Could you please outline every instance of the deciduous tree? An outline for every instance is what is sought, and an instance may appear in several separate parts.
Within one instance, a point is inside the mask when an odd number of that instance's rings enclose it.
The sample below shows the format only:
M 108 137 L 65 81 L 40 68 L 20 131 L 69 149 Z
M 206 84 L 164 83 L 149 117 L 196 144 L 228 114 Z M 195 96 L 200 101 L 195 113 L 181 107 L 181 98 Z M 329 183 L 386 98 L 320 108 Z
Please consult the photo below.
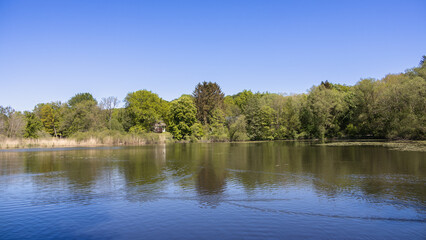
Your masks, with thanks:
M 197 119 L 196 117 L 197 111 L 192 96 L 187 95 L 183 95 L 178 99 L 171 102 L 168 114 L 167 113 L 168 124 L 168 128 L 170 132 L 171 132 L 175 139 L 179 140 L 184 139 L 191 135 L 193 130 L 192 126 L 196 123 Z
M 138 128 L 150 131 L 153 130 L 154 124 L 159 121 L 164 119 L 168 109 L 168 102 L 162 99 L 156 94 L 146 90 L 141 90 L 127 94 L 125 100 L 126 104 L 126 108 L 133 122 L 133 125 L 138 127 Z

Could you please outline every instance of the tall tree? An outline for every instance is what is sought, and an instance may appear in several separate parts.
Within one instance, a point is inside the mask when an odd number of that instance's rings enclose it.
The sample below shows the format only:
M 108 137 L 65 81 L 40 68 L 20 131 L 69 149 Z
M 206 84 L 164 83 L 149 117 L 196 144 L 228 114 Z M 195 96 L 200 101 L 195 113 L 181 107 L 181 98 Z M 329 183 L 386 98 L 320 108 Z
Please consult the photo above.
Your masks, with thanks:
M 391 139 L 395 138 L 414 139 L 419 139 L 424 138 L 426 131 L 426 100 L 426 79 L 419 76 L 411 77 L 405 74 L 399 74 L 397 75 L 388 75 L 380 83 L 382 89 L 378 97 L 376 110 L 377 108 L 378 114 L 377 119 L 380 124 L 379 126 L 384 137 Z
M 247 124 L 247 133 L 251 140 L 261 140 L 263 139 L 268 140 L 272 140 L 274 137 L 274 126 L 275 110 L 266 104 L 259 98 L 251 98 L 247 103 L 245 113 Z
M 308 124 L 313 127 L 310 130 L 311 135 L 319 138 L 322 142 L 326 136 L 336 136 L 340 129 L 339 125 L 338 120 L 340 116 L 345 110 L 344 93 L 332 87 L 327 88 L 327 85 L 321 84 L 320 86 L 312 88 L 308 96 L 307 106 L 307 110 L 309 113 L 310 119 Z
M 25 138 L 38 138 L 39 136 L 38 134 L 42 127 L 42 123 L 35 113 L 26 111 L 24 114 L 26 119 L 26 123 L 24 135 Z
M 0 134 L 5 135 L 7 135 L 8 124 L 8 120 L 11 115 L 14 111 L 14 109 L 9 106 L 7 107 L 0 106 Z
M 250 99 L 254 97 L 259 97 L 259 94 L 255 94 L 250 90 L 243 90 L 243 91 L 235 95 L 234 96 L 235 104 L 239 107 L 242 112 L 244 111 L 247 104 Z
M 23 114 L 20 112 L 15 111 L 12 107 L 8 106 L 9 107 L 4 107 L 0 106 L 0 134 L 6 135 L 8 137 L 22 137 L 24 132 L 24 129 L 26 124 L 26 120 Z
M 205 125 L 211 123 L 213 119 L 212 119 L 214 114 L 214 110 L 219 108 L 220 110 L 223 106 L 224 94 L 221 89 L 217 83 L 207 82 L 202 82 L 197 85 L 193 93 L 193 96 L 195 100 L 195 104 L 197 108 L 197 117 L 200 122 Z
M 24 115 L 20 112 L 18 112 L 14 111 L 10 116 L 8 120 L 8 125 L 7 136 L 10 137 L 21 137 L 23 136 L 26 123 L 26 121 Z
M 168 106 L 168 102 L 160 98 L 158 95 L 147 90 L 141 90 L 127 94 L 125 100 L 126 104 L 126 108 L 133 122 L 134 127 L 141 129 L 150 131 L 153 130 L 154 124 L 159 121 L 164 119 L 167 112 Z
M 229 140 L 232 141 L 238 141 L 247 140 L 248 138 L 246 128 L 246 120 L 244 115 L 239 115 L 236 119 L 229 124 Z
M 53 103 L 39 104 L 36 108 L 36 112 L 37 112 L 46 132 L 53 136 L 57 137 L 61 134 L 59 134 L 59 130 L 61 115 L 61 103 L 59 102 L 55 102 L 57 103 Z
M 353 127 L 351 127 L 354 134 L 364 136 L 371 135 L 378 136 L 378 126 L 376 121 L 378 112 L 376 108 L 377 104 L 378 96 L 378 82 L 374 79 L 370 78 L 360 80 L 354 87 L 354 101 L 355 105 L 354 116 L 352 122 Z
M 103 98 L 102 99 L 100 105 L 101 109 L 102 109 L 106 112 L 108 123 L 108 127 L 111 131 L 112 127 L 112 123 L 113 111 L 118 105 L 120 101 L 116 98 L 118 97 L 109 96 L 111 97 Z
M 197 120 L 196 116 L 197 112 L 192 96 L 187 95 L 183 95 L 178 99 L 173 101 L 170 106 L 167 119 L 168 119 L 168 128 L 174 137 L 174 138 L 179 140 L 184 139 L 192 134 L 193 126 Z
M 91 94 L 77 94 L 69 100 L 67 104 L 66 104 L 61 107 L 63 118 L 60 125 L 60 132 L 61 130 L 66 137 L 74 133 L 79 132 L 83 132 L 100 130 L 105 128 L 105 121 L 102 117 L 100 109 L 98 106 L 96 101 Z

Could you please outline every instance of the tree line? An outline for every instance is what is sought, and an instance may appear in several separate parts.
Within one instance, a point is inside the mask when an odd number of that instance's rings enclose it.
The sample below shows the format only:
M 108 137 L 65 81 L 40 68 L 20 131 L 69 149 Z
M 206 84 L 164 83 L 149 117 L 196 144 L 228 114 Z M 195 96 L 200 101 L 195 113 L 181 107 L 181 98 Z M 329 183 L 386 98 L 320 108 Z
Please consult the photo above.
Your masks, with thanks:
M 191 95 L 184 95 L 172 101 L 161 99 L 157 94 L 147 90 L 141 90 L 129 93 L 124 100 L 125 106 L 118 109 L 120 101 L 115 97 L 102 98 L 99 102 L 89 93 L 78 93 L 65 103 L 55 102 L 37 104 L 32 111 L 19 112 L 10 107 L 0 107 L 0 135 L 13 138 L 70 137 L 83 132 L 118 132 L 128 134 L 141 134 L 154 131 L 158 123 L 164 123 L 175 140 L 198 140 L 221 141 L 299 139 L 354 138 L 419 139 L 425 139 L 426 123 L 426 56 L 424 56 L 419 66 L 400 74 L 390 74 L 381 79 L 362 79 L 353 86 L 337 84 L 326 81 L 312 88 L 305 94 L 286 95 L 267 92 L 263 93 L 244 90 L 234 95 L 225 96 L 218 83 L 206 82 L 199 83 Z

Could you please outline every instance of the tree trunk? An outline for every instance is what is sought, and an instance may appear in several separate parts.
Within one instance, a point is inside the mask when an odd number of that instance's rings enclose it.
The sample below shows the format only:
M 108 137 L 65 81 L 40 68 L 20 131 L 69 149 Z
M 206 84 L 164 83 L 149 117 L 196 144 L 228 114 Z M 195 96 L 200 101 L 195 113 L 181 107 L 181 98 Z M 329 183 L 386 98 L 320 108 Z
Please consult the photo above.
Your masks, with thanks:
M 57 137 L 56 127 L 53 125 L 55 137 Z

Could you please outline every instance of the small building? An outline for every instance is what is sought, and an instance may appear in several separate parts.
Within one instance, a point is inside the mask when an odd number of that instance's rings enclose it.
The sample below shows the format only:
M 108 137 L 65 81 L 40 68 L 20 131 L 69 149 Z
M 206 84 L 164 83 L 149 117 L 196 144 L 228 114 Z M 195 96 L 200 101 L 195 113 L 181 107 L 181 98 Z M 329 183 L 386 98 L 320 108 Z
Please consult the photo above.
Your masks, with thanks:
M 165 123 L 161 121 L 162 122 L 158 122 L 154 124 L 154 132 L 158 133 L 162 133 L 166 131 L 166 125 Z

